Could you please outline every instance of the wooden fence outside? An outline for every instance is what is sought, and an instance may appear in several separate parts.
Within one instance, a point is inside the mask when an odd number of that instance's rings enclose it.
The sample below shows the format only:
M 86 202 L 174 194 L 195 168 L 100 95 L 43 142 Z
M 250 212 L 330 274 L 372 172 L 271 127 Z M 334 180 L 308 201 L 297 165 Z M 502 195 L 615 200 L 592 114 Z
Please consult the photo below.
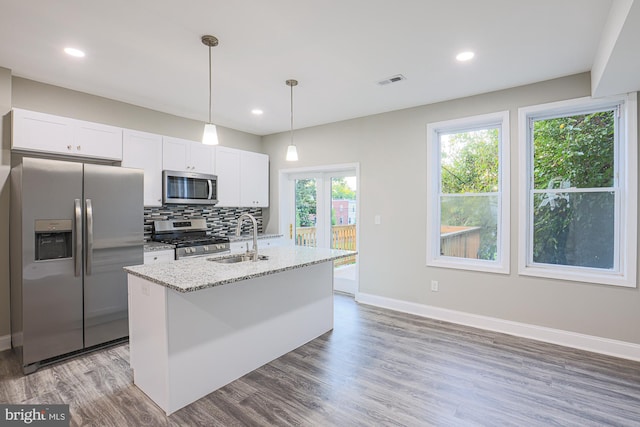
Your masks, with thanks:
M 450 226 L 443 225 L 441 228 L 441 236 L 440 245 L 441 255 L 466 258 L 477 259 L 480 245 L 480 227 Z
M 449 226 L 443 225 L 441 228 L 441 254 L 447 256 L 469 258 L 477 259 L 480 242 L 480 227 Z M 356 224 L 344 225 L 332 226 L 331 235 L 331 247 L 336 249 L 351 250 L 356 250 Z M 297 227 L 295 241 L 297 246 L 317 247 L 317 232 L 316 227 Z M 334 264 L 336 267 L 355 263 L 356 256 L 335 260 Z

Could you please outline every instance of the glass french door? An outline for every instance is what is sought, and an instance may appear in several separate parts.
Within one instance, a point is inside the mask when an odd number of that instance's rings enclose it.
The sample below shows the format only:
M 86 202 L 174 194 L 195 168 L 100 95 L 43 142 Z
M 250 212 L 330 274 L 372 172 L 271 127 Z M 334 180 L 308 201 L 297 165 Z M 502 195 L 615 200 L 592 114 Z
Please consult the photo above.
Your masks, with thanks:
M 288 178 L 290 199 L 289 208 L 289 237 L 292 244 L 300 246 L 333 248 L 334 249 L 357 250 L 357 182 L 355 169 L 345 171 L 328 171 L 300 174 L 290 174 Z M 334 261 L 334 290 L 352 294 L 357 293 L 357 256 Z

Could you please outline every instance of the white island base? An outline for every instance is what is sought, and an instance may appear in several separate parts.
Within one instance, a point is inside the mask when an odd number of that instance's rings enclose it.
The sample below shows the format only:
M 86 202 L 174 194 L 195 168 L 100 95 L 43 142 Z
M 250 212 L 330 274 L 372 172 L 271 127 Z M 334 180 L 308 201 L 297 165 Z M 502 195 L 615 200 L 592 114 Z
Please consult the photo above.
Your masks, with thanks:
M 134 383 L 168 415 L 286 353 L 333 329 L 333 262 L 329 261 L 259 277 L 185 293 L 176 291 L 148 280 L 129 274 L 130 361 L 134 376 Z

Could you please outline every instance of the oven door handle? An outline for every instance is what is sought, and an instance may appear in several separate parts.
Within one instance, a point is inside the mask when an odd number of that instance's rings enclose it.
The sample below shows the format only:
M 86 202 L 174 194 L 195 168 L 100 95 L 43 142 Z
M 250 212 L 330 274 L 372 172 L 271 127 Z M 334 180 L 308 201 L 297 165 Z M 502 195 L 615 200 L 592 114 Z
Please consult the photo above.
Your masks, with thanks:
M 213 187 L 212 180 L 208 179 L 207 181 L 208 185 L 208 199 L 211 200 L 212 198 L 213 191 Z

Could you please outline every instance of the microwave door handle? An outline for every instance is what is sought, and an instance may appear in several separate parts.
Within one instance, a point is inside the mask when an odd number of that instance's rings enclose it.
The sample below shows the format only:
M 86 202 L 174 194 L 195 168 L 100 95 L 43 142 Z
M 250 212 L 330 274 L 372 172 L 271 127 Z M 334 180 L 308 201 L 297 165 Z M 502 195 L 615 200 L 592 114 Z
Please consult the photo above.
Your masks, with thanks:
M 86 231 L 87 235 L 86 250 L 86 275 L 92 275 L 93 251 L 93 214 L 92 203 L 91 199 L 86 199 Z
M 213 187 L 212 180 L 208 179 L 210 180 L 207 180 L 208 186 L 208 199 L 211 200 L 212 198 L 213 191 Z
M 75 238 L 74 247 L 74 272 L 76 277 L 79 277 L 81 274 L 82 260 L 82 214 L 81 199 L 74 199 L 74 232 Z

